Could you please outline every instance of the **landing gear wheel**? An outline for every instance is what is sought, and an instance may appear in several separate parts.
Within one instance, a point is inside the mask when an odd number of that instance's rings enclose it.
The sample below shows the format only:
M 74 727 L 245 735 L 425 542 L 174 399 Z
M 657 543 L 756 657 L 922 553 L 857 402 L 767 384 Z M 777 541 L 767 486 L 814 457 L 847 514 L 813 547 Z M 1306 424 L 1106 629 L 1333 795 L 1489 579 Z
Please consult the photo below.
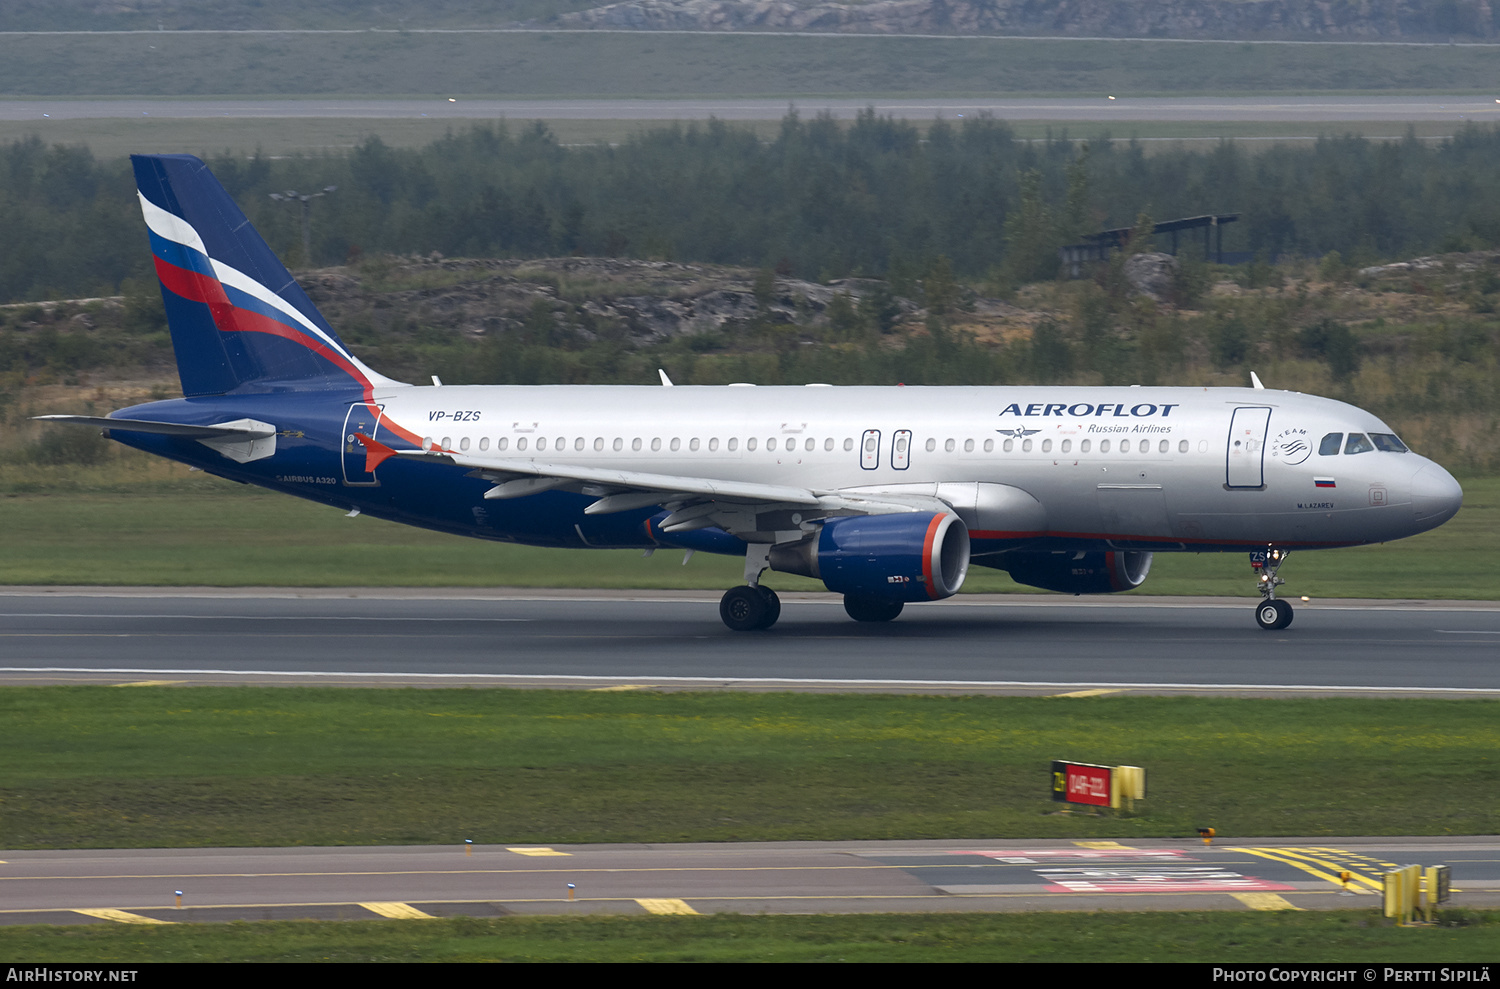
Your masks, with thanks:
M 765 603 L 767 611 L 766 616 L 758 627 L 764 629 L 769 628 L 777 622 L 781 613 L 781 604 L 776 593 L 771 589 L 762 585 L 757 585 L 755 589 L 759 592 Z
M 905 604 L 899 601 L 888 601 L 880 599 L 846 594 L 844 598 L 844 607 L 849 616 L 859 622 L 889 622 L 901 614 Z
M 1288 627 L 1292 622 L 1294 615 L 1293 609 L 1288 601 L 1277 599 L 1264 601 L 1256 607 L 1256 619 L 1261 628 L 1267 630 L 1279 630 Z
M 779 615 L 780 605 L 773 592 L 755 587 L 744 585 L 728 590 L 721 599 L 720 610 L 721 618 L 727 627 L 735 631 L 747 631 L 767 628 Z

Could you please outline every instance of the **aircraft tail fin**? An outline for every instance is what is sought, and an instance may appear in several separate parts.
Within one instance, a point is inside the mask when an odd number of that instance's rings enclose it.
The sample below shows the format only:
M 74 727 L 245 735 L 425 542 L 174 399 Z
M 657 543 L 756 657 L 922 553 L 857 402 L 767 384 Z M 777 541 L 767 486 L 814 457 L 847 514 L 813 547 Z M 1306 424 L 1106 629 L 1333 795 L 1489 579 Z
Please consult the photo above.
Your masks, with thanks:
M 132 162 L 141 206 L 148 229 L 184 394 L 191 397 L 237 392 L 359 390 L 367 395 L 374 386 L 398 384 L 367 368 L 353 356 L 204 163 L 191 155 L 132 155 Z

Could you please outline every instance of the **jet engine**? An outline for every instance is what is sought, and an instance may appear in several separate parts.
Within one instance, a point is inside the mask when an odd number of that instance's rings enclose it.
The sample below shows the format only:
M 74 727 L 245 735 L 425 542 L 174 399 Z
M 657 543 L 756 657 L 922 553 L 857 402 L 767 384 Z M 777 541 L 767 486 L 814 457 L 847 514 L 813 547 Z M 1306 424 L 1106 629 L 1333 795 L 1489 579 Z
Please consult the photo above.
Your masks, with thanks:
M 1019 583 L 1054 591 L 1076 594 L 1108 593 L 1129 590 L 1142 585 L 1149 571 L 1153 556 L 1150 552 L 1128 551 L 1099 551 L 1072 553 L 1022 553 L 1008 554 L 992 566 L 1008 571 L 1011 577 Z
M 920 512 L 865 516 L 849 516 L 827 519 L 813 536 L 800 542 L 776 545 L 770 550 L 769 563 L 772 569 L 821 579 L 830 591 L 890 602 L 909 602 L 944 599 L 956 593 L 962 585 L 969 565 L 970 547 L 967 527 L 952 513 Z

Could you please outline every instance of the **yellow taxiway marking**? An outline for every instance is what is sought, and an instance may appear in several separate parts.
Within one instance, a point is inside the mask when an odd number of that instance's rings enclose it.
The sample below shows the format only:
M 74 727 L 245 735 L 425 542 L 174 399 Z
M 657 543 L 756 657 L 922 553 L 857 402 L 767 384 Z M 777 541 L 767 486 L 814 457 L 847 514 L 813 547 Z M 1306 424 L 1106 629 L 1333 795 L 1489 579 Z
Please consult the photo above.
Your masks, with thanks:
M 571 856 L 571 853 L 557 851 L 550 847 L 507 847 L 506 851 L 522 855 L 535 857 L 554 856 Z
M 376 902 L 360 902 L 360 906 L 381 916 L 393 919 L 436 919 L 432 916 L 404 902 L 388 901 L 378 901 Z
M 1266 892 L 1243 892 L 1230 894 L 1234 898 L 1243 903 L 1252 910 L 1267 911 L 1301 910 L 1304 908 L 1297 907 L 1278 894 Z
M 1284 848 L 1257 848 L 1241 847 L 1236 850 L 1292 866 L 1337 886 L 1344 886 L 1337 874 L 1341 869 L 1340 865 L 1321 859 L 1291 851 Z M 1364 894 L 1382 891 L 1383 885 L 1380 881 L 1354 873 L 1351 869 L 1351 891 Z M 1361 887 L 1359 883 L 1368 884 L 1369 889 Z
M 697 911 L 692 908 L 684 901 L 678 898 L 637 898 L 636 902 L 650 913 L 668 915 L 698 915 Z
M 183 680 L 145 680 L 113 684 L 117 687 L 134 687 L 176 685 L 187 683 L 189 681 Z
M 1088 689 L 1056 694 L 1049 696 L 1058 697 L 1073 698 L 1097 696 L 1123 692 L 1125 688 L 1099 688 L 1097 689 Z
M 162 924 L 171 924 L 176 922 L 165 921 L 118 909 L 102 909 L 80 908 L 72 911 L 84 915 L 106 920 L 129 924 L 153 925 Z
M 1096 850 L 1137 850 L 1132 846 L 1127 846 L 1115 841 L 1074 841 L 1073 844 L 1082 848 Z
M 628 684 L 594 688 L 589 688 L 588 692 L 615 692 L 632 691 L 646 689 L 646 685 L 636 684 Z

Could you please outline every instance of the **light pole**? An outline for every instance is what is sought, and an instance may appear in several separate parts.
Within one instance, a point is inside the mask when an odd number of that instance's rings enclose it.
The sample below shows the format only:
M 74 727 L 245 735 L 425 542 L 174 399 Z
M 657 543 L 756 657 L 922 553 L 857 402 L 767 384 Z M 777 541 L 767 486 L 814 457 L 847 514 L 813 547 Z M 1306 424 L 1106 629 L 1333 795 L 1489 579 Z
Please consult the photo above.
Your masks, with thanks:
M 274 201 L 283 202 L 300 202 L 301 214 L 302 238 L 304 250 L 304 262 L 308 267 L 312 266 L 310 239 L 310 204 L 312 199 L 319 198 L 337 190 L 336 184 L 325 187 L 322 191 L 310 194 L 300 194 L 293 190 L 288 190 L 282 193 L 273 193 L 269 194 Z

